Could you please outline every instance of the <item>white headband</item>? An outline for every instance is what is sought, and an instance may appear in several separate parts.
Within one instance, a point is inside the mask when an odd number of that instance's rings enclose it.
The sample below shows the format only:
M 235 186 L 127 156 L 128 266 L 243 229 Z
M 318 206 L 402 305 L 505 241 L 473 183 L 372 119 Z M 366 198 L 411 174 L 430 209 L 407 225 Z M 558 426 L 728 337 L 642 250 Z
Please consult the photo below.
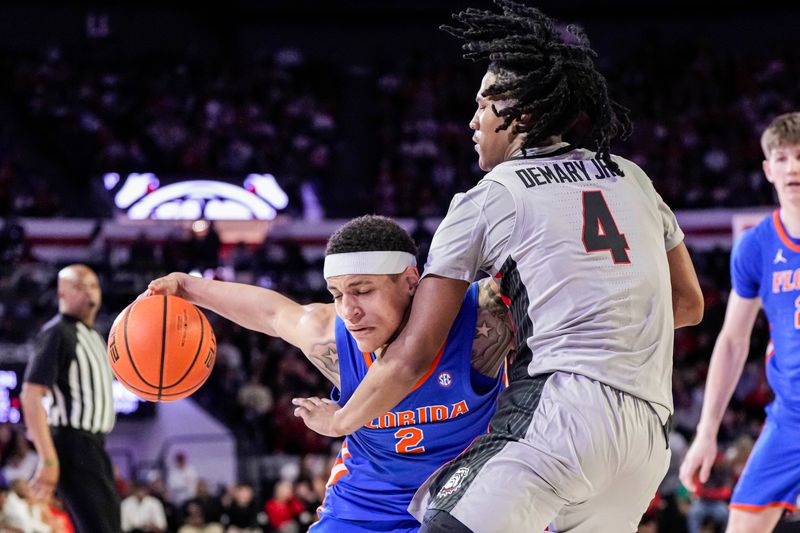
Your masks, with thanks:
M 369 251 L 367 252 L 355 252 L 332 254 L 326 256 L 324 264 L 324 277 L 327 279 L 331 277 L 343 275 L 366 274 L 370 275 L 383 274 L 401 274 L 408 266 L 417 266 L 416 256 L 407 252 L 395 251 Z

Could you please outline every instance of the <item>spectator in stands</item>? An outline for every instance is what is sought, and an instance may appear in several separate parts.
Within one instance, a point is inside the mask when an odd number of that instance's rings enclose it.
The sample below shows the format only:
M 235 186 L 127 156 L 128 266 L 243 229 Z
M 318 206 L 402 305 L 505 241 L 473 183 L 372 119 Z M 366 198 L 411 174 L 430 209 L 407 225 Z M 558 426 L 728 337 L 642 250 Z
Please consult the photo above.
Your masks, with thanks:
M 5 509 L 10 493 L 6 486 L 3 484 L 0 488 L 0 531 L 7 533 L 26 533 L 20 528 L 15 526 L 15 517 L 9 514 Z
M 178 515 L 178 509 L 171 501 L 167 494 L 166 486 L 162 477 L 156 473 L 149 478 L 148 489 L 149 494 L 161 502 L 166 518 L 169 531 L 176 529 L 180 522 Z
M 185 501 L 195 497 L 199 478 L 198 474 L 195 468 L 188 463 L 185 452 L 179 450 L 174 456 L 174 463 L 167 468 L 166 482 L 167 486 L 167 493 L 171 503 L 178 507 L 182 506 Z
M 11 489 L 4 502 L 1 515 L 5 516 L 11 528 L 17 528 L 24 533 L 52 533 L 52 518 L 46 506 L 40 501 L 35 500 L 31 494 L 27 480 L 19 479 L 11 483 Z
M 65 510 L 61 501 L 54 497 L 52 497 L 49 505 L 49 509 L 52 519 L 53 529 L 54 533 L 58 532 L 69 533 L 75 533 L 74 526 L 68 514 Z
M 198 267 L 203 268 L 215 268 L 219 263 L 219 256 L 221 245 L 221 240 L 216 228 L 215 222 L 210 222 L 208 228 L 207 233 L 203 237 L 199 243 L 198 255 L 194 259 L 198 261 Z
M 297 520 L 302 528 L 307 528 L 313 522 L 317 520 L 317 510 L 322 504 L 324 497 L 324 479 L 322 480 L 322 496 L 314 490 L 314 484 L 314 480 L 303 479 L 296 482 L 295 489 L 295 493 L 298 500 L 302 503 L 304 510 L 297 516 Z
M 188 501 L 184 508 L 184 515 L 183 522 L 177 533 L 223 533 L 222 525 L 218 523 L 209 523 L 200 504 L 192 501 Z
M 5 465 L 0 472 L 9 483 L 19 479 L 28 480 L 32 478 L 38 464 L 38 457 L 26 439 L 22 431 L 14 431 L 9 452 L 5 461 Z
M 209 489 L 208 484 L 204 479 L 200 479 L 197 484 L 196 496 L 188 501 L 184 504 L 183 514 L 188 515 L 188 506 L 194 504 L 200 507 L 205 522 L 212 523 L 216 523 L 220 522 L 221 512 L 222 512 L 220 499 L 212 494 Z
M 134 482 L 132 494 L 124 499 L 121 504 L 122 533 L 165 533 L 167 529 L 167 522 L 163 505 L 158 499 L 150 495 L 147 488 L 143 483 Z
M 273 409 L 273 398 L 270 389 L 261 382 L 261 372 L 259 368 L 252 372 L 248 381 L 239 389 L 237 397 L 237 402 L 242 409 L 245 428 L 249 430 L 251 440 L 261 449 L 263 449 L 263 429 L 265 425 L 265 421 L 267 414 Z
M 298 517 L 305 511 L 305 507 L 295 494 L 292 481 L 283 480 L 276 483 L 273 492 L 273 497 L 265 503 L 265 511 L 269 520 L 270 525 L 280 533 L 300 533 Z
M 253 489 L 249 484 L 240 483 L 231 486 L 228 492 L 223 498 L 222 504 L 223 508 L 222 519 L 222 523 L 226 526 L 225 533 L 261 533 L 261 522 L 266 522 L 265 518 L 259 516 L 259 510 L 254 498 L 255 496 Z

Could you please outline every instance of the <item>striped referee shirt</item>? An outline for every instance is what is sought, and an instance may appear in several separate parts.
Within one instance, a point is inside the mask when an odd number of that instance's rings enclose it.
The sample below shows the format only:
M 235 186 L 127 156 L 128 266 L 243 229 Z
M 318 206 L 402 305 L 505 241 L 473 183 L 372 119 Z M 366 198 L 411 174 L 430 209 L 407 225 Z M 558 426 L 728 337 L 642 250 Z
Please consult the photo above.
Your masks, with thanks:
M 68 427 L 92 433 L 106 434 L 112 430 L 115 422 L 112 388 L 113 375 L 107 358 L 106 343 L 97 331 L 71 316 L 59 314 L 45 325 L 36 340 L 34 354 L 26 368 L 24 381 L 49 387 L 52 401 L 48 415 L 48 424 L 53 427 Z

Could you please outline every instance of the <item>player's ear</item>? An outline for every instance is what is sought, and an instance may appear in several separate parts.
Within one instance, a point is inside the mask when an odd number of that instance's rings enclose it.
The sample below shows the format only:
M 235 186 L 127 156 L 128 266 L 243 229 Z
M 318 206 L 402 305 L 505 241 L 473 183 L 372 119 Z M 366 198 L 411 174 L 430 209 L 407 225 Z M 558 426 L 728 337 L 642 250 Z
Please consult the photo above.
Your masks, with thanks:
M 419 283 L 420 277 L 418 270 L 416 266 L 411 266 L 406 268 L 402 275 L 404 285 L 406 286 L 404 288 L 408 290 L 409 294 L 413 296 L 415 294 L 417 287 Z
M 772 174 L 770 164 L 768 159 L 765 159 L 762 163 L 762 168 L 768 182 L 773 183 L 774 185 L 774 180 L 771 174 Z
M 516 136 L 525 135 L 532 129 L 534 121 L 533 113 L 523 113 L 514 121 L 513 126 L 509 130 Z

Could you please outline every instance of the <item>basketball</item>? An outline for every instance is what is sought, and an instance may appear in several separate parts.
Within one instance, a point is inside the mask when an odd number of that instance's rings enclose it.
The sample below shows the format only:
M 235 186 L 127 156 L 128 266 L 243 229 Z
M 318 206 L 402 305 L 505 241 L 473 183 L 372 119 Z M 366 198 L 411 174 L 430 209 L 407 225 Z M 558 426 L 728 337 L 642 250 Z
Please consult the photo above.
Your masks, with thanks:
M 214 333 L 205 315 L 193 304 L 177 296 L 154 295 L 137 300 L 126 307 L 114 321 L 108 338 L 108 354 L 112 369 L 118 380 L 129 390 L 142 399 L 159 402 L 174 401 L 191 395 L 206 381 L 213 367 L 216 353 L 216 342 Z

